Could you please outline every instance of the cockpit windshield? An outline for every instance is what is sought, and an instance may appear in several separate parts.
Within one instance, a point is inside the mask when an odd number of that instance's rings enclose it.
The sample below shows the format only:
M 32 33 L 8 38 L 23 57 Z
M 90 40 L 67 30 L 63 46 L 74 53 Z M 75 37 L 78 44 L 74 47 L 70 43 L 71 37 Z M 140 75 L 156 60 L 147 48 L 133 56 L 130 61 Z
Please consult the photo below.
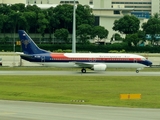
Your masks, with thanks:
M 143 61 L 147 60 L 145 59 L 147 58 L 142 58 Z

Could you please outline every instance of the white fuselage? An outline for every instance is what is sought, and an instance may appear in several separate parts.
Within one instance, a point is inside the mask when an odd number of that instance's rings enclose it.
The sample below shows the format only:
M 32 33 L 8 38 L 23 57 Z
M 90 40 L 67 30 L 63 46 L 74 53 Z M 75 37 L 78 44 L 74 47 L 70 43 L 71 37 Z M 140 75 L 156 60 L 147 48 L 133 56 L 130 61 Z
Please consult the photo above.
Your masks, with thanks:
M 46 66 L 63 67 L 81 67 L 82 69 L 82 66 L 78 64 L 74 64 L 77 63 L 81 63 L 86 65 L 92 65 L 103 64 L 107 66 L 107 68 L 142 68 L 147 67 L 147 65 L 142 63 L 145 63 L 146 59 L 145 57 L 139 55 L 131 54 L 124 54 L 106 53 L 53 53 L 49 56 L 51 56 L 51 59 L 55 60 L 52 62 L 45 62 L 45 60 L 42 61 L 44 62 L 38 62 L 38 64 L 41 64 Z M 43 58 L 44 60 L 46 56 L 44 56 Z

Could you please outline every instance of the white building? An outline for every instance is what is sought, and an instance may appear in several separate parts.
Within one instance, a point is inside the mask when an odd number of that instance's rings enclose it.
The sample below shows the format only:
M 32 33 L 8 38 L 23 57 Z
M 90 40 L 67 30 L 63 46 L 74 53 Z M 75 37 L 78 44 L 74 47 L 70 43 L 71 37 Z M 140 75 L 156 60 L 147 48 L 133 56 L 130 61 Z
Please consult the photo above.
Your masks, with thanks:
M 152 7 L 151 11 L 152 15 L 156 13 L 160 14 L 160 0 L 152 0 L 152 4 L 151 9 Z

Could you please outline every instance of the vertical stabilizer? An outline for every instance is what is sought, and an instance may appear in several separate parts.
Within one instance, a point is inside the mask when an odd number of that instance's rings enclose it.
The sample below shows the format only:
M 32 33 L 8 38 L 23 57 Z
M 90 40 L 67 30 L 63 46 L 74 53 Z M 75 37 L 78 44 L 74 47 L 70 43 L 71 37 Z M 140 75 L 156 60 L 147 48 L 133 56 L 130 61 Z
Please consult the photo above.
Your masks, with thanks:
M 29 36 L 24 30 L 19 30 L 18 33 L 19 33 L 19 37 L 21 41 L 22 50 L 24 54 L 35 54 L 48 53 L 48 52 L 44 50 L 39 48 Z

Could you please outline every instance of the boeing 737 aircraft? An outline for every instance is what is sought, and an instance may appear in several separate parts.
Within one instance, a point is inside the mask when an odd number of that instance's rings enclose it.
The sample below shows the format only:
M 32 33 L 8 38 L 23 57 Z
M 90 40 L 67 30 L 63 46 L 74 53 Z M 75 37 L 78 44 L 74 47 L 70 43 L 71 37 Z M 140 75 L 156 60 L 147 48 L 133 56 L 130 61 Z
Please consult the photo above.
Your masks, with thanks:
M 37 63 L 42 65 L 58 67 L 77 67 L 81 68 L 81 72 L 84 73 L 86 73 L 86 68 L 97 71 L 104 71 L 108 68 L 135 68 L 137 73 L 142 69 L 145 67 L 148 67 L 152 65 L 152 62 L 151 62 L 144 57 L 139 55 L 132 54 L 128 54 L 106 53 L 53 53 L 39 48 L 24 30 L 19 30 L 19 36 L 21 41 L 22 51 L 23 49 L 23 54 L 20 54 L 21 58 L 28 61 Z

